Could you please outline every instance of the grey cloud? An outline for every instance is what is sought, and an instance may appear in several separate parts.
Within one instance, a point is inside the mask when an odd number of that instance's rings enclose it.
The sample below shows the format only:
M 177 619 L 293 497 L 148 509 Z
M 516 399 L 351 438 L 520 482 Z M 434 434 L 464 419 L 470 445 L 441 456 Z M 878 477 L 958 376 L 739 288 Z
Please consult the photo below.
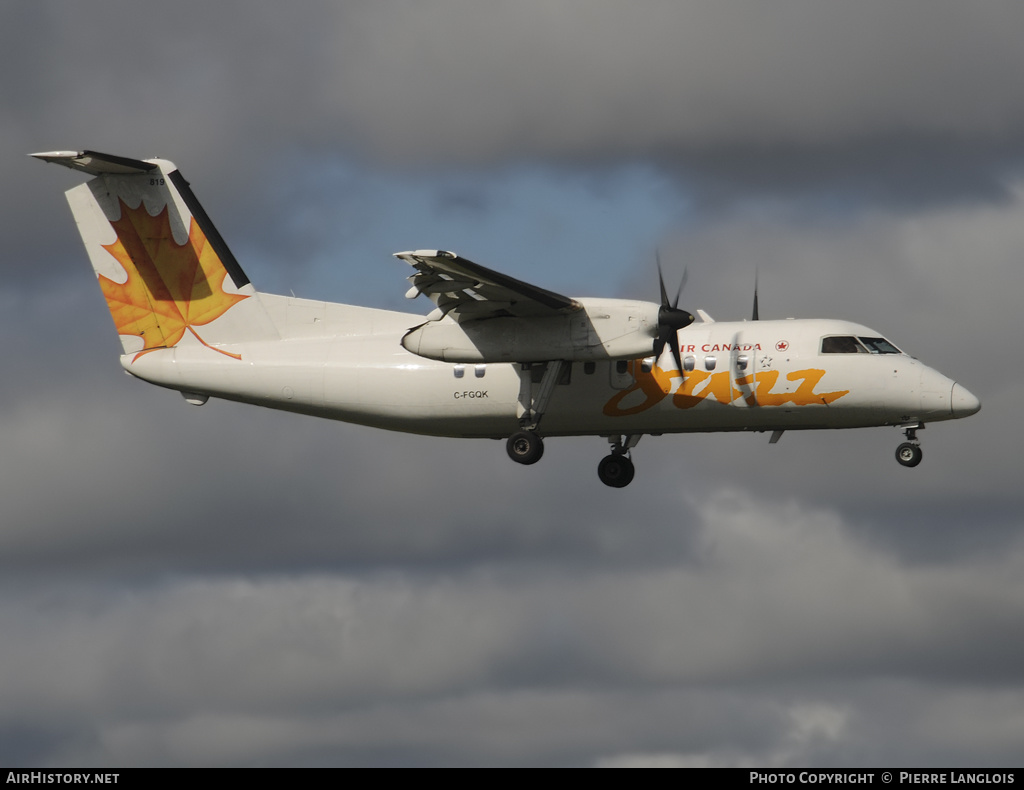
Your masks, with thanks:
M 465 2 L 305 4 L 300 15 L 265 6 L 255 15 L 230 4 L 141 10 L 127 2 L 102 3 L 103 13 L 59 1 L 5 8 L 9 63 L 40 58 L 39 67 L 8 88 L 8 139 L 36 146 L 112 147 L 137 155 L 191 151 L 196 167 L 228 169 L 234 161 L 261 161 L 268 151 L 344 152 L 398 168 L 488 167 L 525 159 L 587 167 L 638 158 L 656 161 L 697 183 L 710 199 L 742 196 L 750 191 L 859 189 L 877 197 L 890 193 L 915 202 L 932 193 L 998 195 L 1001 171 L 1020 166 L 1024 100 L 1018 75 L 1024 64 L 1015 36 L 1023 11 L 1011 2 L 967 8 L 957 3 L 860 3 L 846 8 L 796 0 L 778 3 L 647 3 L 625 6 L 567 1 L 556 3 L 501 3 L 483 9 Z M 146 36 L 117 35 L 119 25 L 154 31 Z
M 891 705 L 861 703 L 837 690 L 853 684 L 878 697 L 894 677 L 920 686 L 908 699 L 908 748 L 929 749 L 928 714 L 941 706 L 989 710 L 994 694 L 971 681 L 997 652 L 1012 670 L 992 679 L 993 687 L 1019 696 L 1021 644 L 1013 629 L 1021 615 L 1020 542 L 1001 557 L 909 571 L 882 554 L 851 542 L 836 514 L 789 505 L 756 503 L 740 492 L 722 492 L 700 510 L 705 562 L 699 567 L 611 569 L 567 578 L 560 568 L 395 576 L 216 577 L 176 580 L 99 595 L 72 585 L 29 593 L 7 590 L 0 613 L 5 632 L 19 634 L 1 647 L 7 681 L 0 685 L 6 726 L 32 727 L 54 715 L 98 740 L 78 761 L 208 764 L 303 761 L 312 752 L 347 760 L 456 763 L 580 763 L 601 760 L 625 739 L 643 753 L 703 754 L 712 759 L 791 765 L 836 757 L 840 738 L 878 749 L 881 762 L 898 761 L 900 743 L 886 747 L 871 738 L 869 722 L 890 715 Z M 973 751 L 952 723 L 937 731 L 937 744 L 957 744 L 954 762 Z M 986 761 L 1012 755 L 1020 740 L 1006 732 L 984 751 Z M 1013 706 L 994 705 L 995 722 L 1013 720 Z
M 380 32 L 387 47 L 338 47 L 339 62 L 366 67 L 345 69 L 334 98 L 339 107 L 350 97 L 354 106 L 374 101 L 373 119 L 395 121 L 377 129 L 401 140 L 410 121 L 425 139 L 437 144 L 448 132 L 453 143 L 475 128 L 479 147 L 494 140 L 503 152 L 542 139 L 553 148 L 585 155 L 628 137 L 635 152 L 677 147 L 794 144 L 812 147 L 826 141 L 869 141 L 881 134 L 904 132 L 958 136 L 980 135 L 997 140 L 1019 128 L 1021 110 L 1017 86 L 1003 86 L 1001 78 L 1021 60 L 1010 31 L 1019 11 L 1010 5 L 990 6 L 979 14 L 952 3 L 920 5 L 872 3 L 829 9 L 805 2 L 675 5 L 655 2 L 625 9 L 613 4 L 587 4 L 586 22 L 581 23 L 583 3 L 505 4 L 486 12 L 458 13 L 465 5 L 413 7 L 402 4 L 363 6 L 343 20 L 348 36 Z

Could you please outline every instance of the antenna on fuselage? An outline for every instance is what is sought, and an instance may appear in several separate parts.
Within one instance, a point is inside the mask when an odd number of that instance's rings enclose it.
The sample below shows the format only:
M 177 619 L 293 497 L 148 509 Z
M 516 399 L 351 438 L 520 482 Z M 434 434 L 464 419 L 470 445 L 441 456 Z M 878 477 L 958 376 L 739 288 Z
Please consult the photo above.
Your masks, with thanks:
M 759 320 L 758 284 L 759 277 L 757 268 L 755 271 L 755 284 L 752 314 L 752 320 L 755 321 Z

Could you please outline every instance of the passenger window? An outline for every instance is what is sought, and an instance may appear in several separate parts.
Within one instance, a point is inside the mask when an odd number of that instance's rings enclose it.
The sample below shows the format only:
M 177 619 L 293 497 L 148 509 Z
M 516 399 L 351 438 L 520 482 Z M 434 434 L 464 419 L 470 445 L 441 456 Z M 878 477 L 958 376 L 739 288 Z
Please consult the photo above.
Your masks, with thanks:
M 749 361 L 747 355 L 741 355 L 737 357 L 736 364 L 737 370 L 741 371 L 746 370 Z
M 609 382 L 612 387 L 620 390 L 632 386 L 635 382 L 635 376 L 628 360 L 615 360 L 613 364 L 609 364 L 608 368 L 609 374 Z
M 465 373 L 465 369 L 463 365 L 459 364 L 453 368 L 454 376 L 457 379 L 462 379 Z
M 688 356 L 683 359 L 683 369 L 686 371 L 693 371 L 695 368 L 695 358 L 692 356 Z
M 826 354 L 837 354 L 866 353 L 866 349 L 859 343 L 855 337 L 849 336 L 831 336 L 822 338 L 821 345 L 821 353 Z
M 596 367 L 596 363 L 593 361 L 588 361 L 584 363 L 583 369 L 585 374 L 590 375 L 594 374 Z
M 704 362 L 706 370 L 711 371 L 716 368 L 717 360 L 715 356 L 706 356 Z
M 486 364 L 479 364 L 474 367 L 475 378 L 483 378 L 486 373 Z

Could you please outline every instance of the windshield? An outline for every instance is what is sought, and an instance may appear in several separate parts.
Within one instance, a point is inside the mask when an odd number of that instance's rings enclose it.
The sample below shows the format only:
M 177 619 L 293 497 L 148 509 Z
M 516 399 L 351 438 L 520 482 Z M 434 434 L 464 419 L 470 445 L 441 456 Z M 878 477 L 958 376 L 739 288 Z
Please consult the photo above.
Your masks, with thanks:
M 900 350 L 884 338 L 878 337 L 866 337 L 840 336 L 826 336 L 821 339 L 821 354 L 853 354 L 857 353 L 886 354 L 902 354 Z
M 829 354 L 867 353 L 867 349 L 853 336 L 829 336 L 822 338 L 821 344 L 821 353 Z
M 878 337 L 859 337 L 860 341 L 869 349 L 871 353 L 880 354 L 901 354 L 900 350 L 884 338 Z

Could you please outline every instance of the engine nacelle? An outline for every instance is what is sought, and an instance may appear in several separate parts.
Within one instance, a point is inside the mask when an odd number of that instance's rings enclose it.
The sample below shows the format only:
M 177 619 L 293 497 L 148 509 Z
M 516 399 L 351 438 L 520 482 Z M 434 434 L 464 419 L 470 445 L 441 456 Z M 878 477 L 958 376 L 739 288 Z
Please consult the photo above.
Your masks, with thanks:
M 409 331 L 402 340 L 403 347 L 420 356 L 441 361 L 469 363 L 541 362 L 559 359 L 585 361 L 640 358 L 651 355 L 658 328 L 658 305 L 647 302 L 605 299 L 576 299 L 584 308 L 570 314 L 545 317 L 499 317 L 459 323 L 449 319 L 428 322 Z

